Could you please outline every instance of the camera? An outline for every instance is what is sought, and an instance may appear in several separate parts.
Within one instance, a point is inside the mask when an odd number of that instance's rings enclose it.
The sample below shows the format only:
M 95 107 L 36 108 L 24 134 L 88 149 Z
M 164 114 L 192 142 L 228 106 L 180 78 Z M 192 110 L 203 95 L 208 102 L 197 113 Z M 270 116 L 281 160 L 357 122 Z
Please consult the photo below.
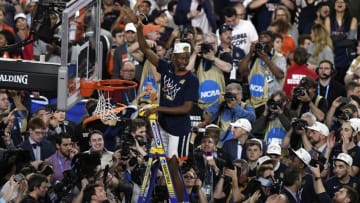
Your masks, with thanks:
M 336 115 L 334 116 L 339 120 L 343 120 L 345 121 L 350 119 L 351 117 L 352 119 L 352 113 L 350 111 L 346 110 L 343 110 L 339 111 L 340 112 Z
M 293 95 L 297 97 L 300 96 L 304 96 L 305 94 L 306 88 L 301 86 L 300 87 L 296 87 L 293 91 Z
M 281 101 L 276 101 L 272 99 L 270 99 L 269 101 L 268 99 L 267 105 L 270 109 L 275 110 L 278 108 L 276 107 L 281 107 Z
M 213 48 L 211 44 L 207 43 L 205 43 L 205 42 L 200 45 L 201 46 L 200 50 L 200 54 L 205 54 L 209 52 L 211 51 L 209 50 L 213 50 Z
M 298 120 L 295 120 L 292 124 L 293 129 L 296 130 L 301 130 L 305 129 L 308 125 L 308 124 L 305 120 L 301 119 L 296 119 Z
M 268 45 L 267 44 L 263 42 L 258 42 L 260 43 L 256 43 L 255 48 L 255 49 L 257 52 L 264 51 L 262 52 L 267 52 L 268 48 Z
M 227 102 L 234 101 L 236 99 L 235 95 L 230 92 L 226 92 L 224 95 L 224 100 Z

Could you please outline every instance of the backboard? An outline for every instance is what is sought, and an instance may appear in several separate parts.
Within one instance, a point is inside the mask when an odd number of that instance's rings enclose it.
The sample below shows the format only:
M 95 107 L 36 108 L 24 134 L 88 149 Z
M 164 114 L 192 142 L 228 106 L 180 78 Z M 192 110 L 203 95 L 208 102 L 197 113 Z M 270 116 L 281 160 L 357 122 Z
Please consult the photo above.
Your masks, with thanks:
M 80 92 L 80 80 L 97 80 L 101 79 L 102 56 L 100 38 L 100 0 L 80 0 L 75 2 L 65 9 L 62 14 L 61 39 L 61 65 L 59 69 L 58 80 L 58 97 L 57 108 L 63 110 L 67 110 L 82 99 Z

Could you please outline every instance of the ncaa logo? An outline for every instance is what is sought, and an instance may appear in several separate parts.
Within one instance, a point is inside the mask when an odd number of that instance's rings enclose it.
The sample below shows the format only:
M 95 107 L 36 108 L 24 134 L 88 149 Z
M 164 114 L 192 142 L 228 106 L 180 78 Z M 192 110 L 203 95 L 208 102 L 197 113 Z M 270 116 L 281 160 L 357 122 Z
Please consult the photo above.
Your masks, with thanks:
M 212 80 L 204 80 L 200 85 L 199 90 L 200 100 L 201 100 L 206 103 L 211 103 L 217 100 L 221 92 L 220 86 L 214 81 Z
M 272 142 L 277 142 L 275 143 L 281 144 L 281 143 L 285 136 L 285 130 L 282 128 L 277 127 L 270 129 L 270 130 L 267 135 L 267 139 L 266 141 L 269 145 Z
M 263 75 L 260 74 L 256 74 L 252 76 L 250 80 L 250 92 L 251 96 L 256 97 L 262 97 L 264 93 L 264 91 L 265 79 Z

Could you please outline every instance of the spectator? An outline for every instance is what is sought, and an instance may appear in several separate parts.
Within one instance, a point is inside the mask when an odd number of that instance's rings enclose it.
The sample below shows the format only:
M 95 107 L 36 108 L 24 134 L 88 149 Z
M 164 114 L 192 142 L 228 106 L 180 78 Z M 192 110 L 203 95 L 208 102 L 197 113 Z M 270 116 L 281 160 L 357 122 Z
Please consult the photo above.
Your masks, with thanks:
M 325 26 L 327 30 L 331 37 L 334 48 L 334 56 L 335 54 L 334 64 L 337 71 L 336 80 L 343 83 L 346 72 L 353 58 L 349 55 L 350 49 L 356 46 L 356 40 L 357 32 L 358 20 L 350 14 L 348 3 L 343 0 L 335 0 L 334 11 L 325 21 Z
M 183 168 L 188 170 L 184 170 L 183 173 L 184 184 L 186 188 L 187 194 L 188 195 L 191 202 L 207 203 L 208 202 L 207 199 L 205 192 L 202 186 L 202 182 L 200 178 L 197 174 L 194 168 L 190 167 L 191 168 L 184 168 L 186 167 Z
M 273 14 L 277 7 L 281 6 L 285 6 L 287 8 L 292 11 L 295 9 L 295 5 L 292 1 L 288 0 L 274 1 L 268 1 L 254 0 L 249 3 L 248 8 L 252 11 L 254 11 L 254 15 L 252 19 L 253 22 L 258 32 L 262 33 L 260 32 L 266 31 L 271 21 L 271 18 Z
M 71 169 L 71 162 L 73 157 L 77 154 L 77 150 L 73 148 L 70 135 L 66 134 L 61 134 L 57 137 L 56 142 L 56 152 L 51 156 L 45 160 L 47 162 L 53 165 L 54 171 L 53 182 L 60 181 L 63 179 L 63 172 Z
M 287 197 L 290 203 L 301 202 L 301 194 L 299 194 L 299 190 L 301 189 L 302 185 L 302 177 L 301 172 L 299 169 L 295 169 L 289 168 L 285 170 L 283 184 L 284 184 L 284 188 L 282 190 L 282 194 L 285 194 Z
M 295 41 L 296 44 L 299 37 L 299 32 L 297 27 L 295 23 L 294 25 L 292 22 L 292 18 L 293 19 L 288 8 L 285 6 L 280 6 L 276 8 L 275 9 L 272 16 L 272 21 L 279 20 L 277 19 L 282 19 L 289 24 L 289 31 L 287 34 L 291 36 Z
M 302 182 L 304 183 L 302 186 L 301 201 L 304 202 L 316 202 L 316 197 L 313 186 L 313 178 L 311 174 L 307 173 L 305 169 L 309 165 L 311 158 L 310 154 L 303 148 L 300 148 L 296 151 L 292 149 L 289 150 L 290 156 L 288 162 L 288 164 L 289 168 L 299 170 L 302 178 Z
M 347 186 L 343 186 L 343 187 L 339 189 L 339 191 L 335 193 L 334 197 L 331 199 L 329 195 L 330 194 L 327 194 L 324 186 L 322 181 L 321 180 L 320 175 L 320 171 L 319 166 L 315 167 L 310 166 L 314 179 L 313 184 L 314 182 L 314 186 L 315 192 L 320 202 L 337 203 L 341 203 L 345 202 L 352 203 L 357 203 L 359 198 L 358 191 L 357 192 L 354 188 Z
M 268 29 L 274 33 L 277 33 L 281 35 L 283 39 L 282 48 L 280 53 L 284 55 L 287 58 L 291 59 L 293 58 L 293 54 L 295 50 L 296 46 L 294 38 L 290 35 L 288 33 L 290 28 L 290 24 L 284 19 L 280 18 L 279 19 L 272 21 Z
M 328 193 L 330 197 L 334 197 L 334 196 L 338 190 L 339 191 L 342 187 L 347 186 L 351 187 L 356 190 L 359 194 L 360 186 L 360 180 L 356 177 L 351 176 L 349 172 L 352 165 L 353 160 L 351 156 L 345 153 L 341 153 L 337 155 L 336 159 L 334 159 L 334 176 L 329 178 L 325 183 L 326 192 Z
M 300 80 L 304 77 L 309 76 L 313 78 L 313 79 L 317 79 L 317 75 L 314 71 L 309 69 L 306 63 L 307 62 L 308 54 L 305 48 L 299 47 L 295 50 L 294 55 L 294 64 L 290 66 L 285 77 L 283 89 L 286 94 L 287 98 L 291 99 L 294 88 L 300 84 Z
M 21 148 L 28 151 L 30 155 L 31 159 L 31 161 L 37 161 L 44 160 L 49 157 L 55 152 L 55 148 L 51 142 L 45 139 L 46 127 L 45 123 L 39 118 L 36 117 L 31 119 L 28 126 L 29 128 L 29 136 L 28 138 L 24 140 L 25 141 L 16 147 Z
M 219 35 L 220 43 L 218 49 L 221 52 L 225 52 L 229 53 L 232 57 L 232 69 L 230 73 L 223 72 L 224 74 L 225 79 L 225 83 L 227 86 L 230 82 L 230 80 L 237 80 L 241 81 L 242 79 L 239 74 L 237 70 L 240 62 L 245 55 L 244 51 L 240 48 L 231 44 L 232 40 L 232 34 L 233 28 L 226 24 L 223 24 L 219 29 Z
M 89 154 L 94 153 L 99 154 L 101 158 L 101 168 L 103 169 L 108 165 L 110 166 L 112 162 L 112 156 L 113 152 L 111 152 L 104 148 L 104 144 L 103 133 L 97 130 L 95 130 L 91 132 L 88 134 L 89 140 L 90 150 L 83 152 Z
M 38 203 L 42 202 L 39 200 L 45 196 L 48 190 L 48 181 L 46 177 L 46 176 L 38 174 L 34 174 L 29 178 L 28 183 L 28 194 L 19 202 L 22 203 Z
M 200 127 L 203 127 L 209 123 L 214 123 L 217 125 L 219 125 L 222 130 L 221 141 L 223 143 L 227 140 L 231 139 L 232 135 L 231 127 L 230 123 L 235 121 L 240 118 L 245 118 L 251 121 L 255 121 L 255 112 L 252 106 L 242 101 L 242 88 L 240 84 L 236 83 L 230 83 L 226 88 L 226 93 L 220 96 L 219 100 L 207 108 L 204 113 L 204 122 L 200 123 Z
M 84 193 L 82 201 L 84 203 L 101 203 L 108 199 L 106 193 L 105 187 L 99 184 L 89 184 L 89 186 L 88 184 L 84 190 Z
M 308 59 L 308 64 L 310 68 L 314 70 L 319 65 L 320 61 L 325 60 L 327 60 L 334 64 L 333 44 L 331 40 L 330 36 L 328 32 L 323 25 L 316 24 L 312 27 L 310 36 L 311 36 L 312 43 L 308 49 L 308 52 L 310 56 Z
M 205 34 L 203 38 L 203 42 L 195 45 L 194 51 L 191 56 L 189 62 L 187 69 L 193 71 L 197 76 L 199 80 L 199 91 L 200 97 L 198 103 L 199 107 L 203 109 L 207 108 L 211 103 L 215 102 L 221 92 L 223 92 L 225 88 L 225 83 L 224 72 L 229 73 L 232 68 L 232 59 L 231 55 L 227 52 L 220 52 L 218 49 L 218 45 L 217 38 L 215 34 Z
M 351 170 L 350 168 L 349 172 L 351 176 L 355 176 L 359 173 L 360 161 L 360 147 L 355 144 L 354 139 L 356 136 L 359 129 L 357 127 L 357 121 L 355 120 L 349 121 L 351 120 L 342 122 L 340 134 L 340 141 L 339 143 L 335 143 L 335 139 L 331 139 L 331 141 L 328 145 L 328 147 L 331 151 L 329 158 L 330 158 L 329 162 L 331 163 L 339 154 L 343 152 L 349 154 L 352 158 L 353 161 L 351 165 Z
M 299 85 L 296 90 L 294 89 L 293 97 L 291 105 L 291 110 L 297 111 L 296 112 L 297 117 L 298 117 L 304 113 L 310 111 L 313 113 L 318 121 L 324 121 L 325 119 L 326 114 L 328 110 L 328 105 L 326 99 L 318 95 L 317 95 L 316 91 L 317 85 L 316 81 L 312 78 L 308 76 L 303 78 L 302 78 Z
M 274 172 L 274 176 L 275 180 L 281 180 L 284 176 L 284 172 L 287 167 L 281 160 L 282 156 L 281 157 L 282 153 L 281 146 L 275 142 L 271 142 L 267 147 L 266 155 L 268 156 L 275 161 Z M 284 158 L 283 160 L 285 161 Z
M 15 43 L 14 35 L 9 31 L 5 29 L 0 31 L 0 47 L 5 47 L 11 45 Z M 0 57 L 3 58 L 10 58 L 17 59 L 20 57 L 18 51 L 14 49 L 8 49 L 8 50 L 0 52 Z
M 227 155 L 228 155 L 230 160 L 232 161 L 236 159 L 247 159 L 246 152 L 246 146 L 245 144 L 249 136 L 252 129 L 251 123 L 246 119 L 245 118 L 241 118 L 230 124 L 232 127 L 232 131 L 233 135 L 232 139 L 225 141 L 222 148 Z
M 273 43 L 273 36 L 271 32 L 268 31 L 261 34 L 260 37 L 259 43 L 251 45 L 250 51 L 241 62 L 238 70 L 241 74 L 245 75 L 249 74 L 248 80 L 250 88 L 250 102 L 254 107 L 256 112 L 257 118 L 263 113 L 265 108 L 265 104 L 271 94 L 277 90 L 282 89 L 282 83 L 284 78 L 286 74 L 286 59 L 281 55 L 272 53 Z M 253 64 L 252 66 L 249 64 Z
M 199 2 L 195 0 L 188 0 L 186 1 L 178 1 L 174 17 L 175 23 L 178 25 L 186 25 L 184 26 L 190 25 L 194 27 L 200 27 L 203 31 L 205 33 L 215 33 L 216 29 L 216 24 L 215 17 L 213 14 L 211 6 L 211 2 L 208 0 L 206 0 Z
M 287 100 L 285 95 L 283 91 L 280 90 L 273 93 L 270 97 L 265 107 L 264 113 L 254 122 L 253 127 L 254 127 L 253 134 L 260 138 L 264 139 L 267 144 L 274 142 L 280 144 L 282 143 L 286 133 L 291 127 L 290 120 L 292 116 L 287 106 Z
M 349 68 L 348 69 L 345 77 L 344 80 L 345 85 L 346 85 L 351 81 L 355 79 L 360 78 L 358 74 L 360 69 L 360 40 L 358 40 L 357 52 L 356 52 L 358 56 L 353 60 Z
M 16 31 L 15 39 L 15 43 L 19 43 L 21 41 L 28 40 L 30 36 L 30 28 L 27 23 L 26 19 L 26 15 L 23 13 L 17 13 L 14 18 Z M 33 60 L 33 43 L 29 43 L 24 46 L 21 51 L 21 58 L 27 60 Z
M 232 27 L 233 28 L 232 37 L 232 45 L 241 49 L 247 54 L 249 53 L 251 45 L 251 43 L 254 43 L 258 41 L 258 34 L 254 26 L 250 21 L 244 20 L 241 19 L 237 17 L 237 13 L 235 9 L 231 7 L 227 7 L 223 9 L 223 15 L 225 20 L 225 24 Z
M 264 154 L 263 149 L 263 142 L 260 140 L 256 138 L 250 138 L 252 139 L 248 139 L 245 144 L 246 148 L 246 155 L 249 167 L 248 177 L 251 178 L 256 177 L 257 168 L 258 160 Z
M 334 66 L 331 62 L 326 60 L 322 60 L 321 62 L 320 60 L 319 66 L 315 70 L 319 77 L 318 80 L 318 90 L 317 94 L 321 96 L 327 100 L 328 104 L 332 104 L 335 99 L 341 96 L 344 97 L 346 96 L 345 86 L 334 79 L 335 75 L 337 74 Z
M 0 21 L 0 31 L 5 30 L 9 31 L 12 34 L 10 35 L 15 35 L 14 29 L 6 23 L 5 19 L 6 13 L 5 9 L 3 6 L 0 10 L 0 17 L 2 17 Z M 6 1 L 5 3 L 7 3 Z
M 306 51 L 311 44 L 311 39 L 310 35 L 304 34 L 303 34 L 299 36 L 298 43 L 298 47 L 301 47 L 306 49 Z

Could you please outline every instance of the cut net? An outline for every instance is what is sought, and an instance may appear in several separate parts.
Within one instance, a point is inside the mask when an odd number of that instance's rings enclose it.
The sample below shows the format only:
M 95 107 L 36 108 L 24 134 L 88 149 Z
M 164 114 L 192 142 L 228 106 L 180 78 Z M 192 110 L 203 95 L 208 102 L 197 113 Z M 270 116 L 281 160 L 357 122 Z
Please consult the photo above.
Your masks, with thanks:
M 109 121 L 120 121 L 120 117 L 116 115 L 119 113 L 115 111 L 115 107 L 110 101 L 110 92 L 97 89 L 99 90 L 97 90 L 99 98 L 98 99 L 98 103 L 94 112 L 93 115 L 96 115 L 100 117 L 100 120 L 104 122 Z

